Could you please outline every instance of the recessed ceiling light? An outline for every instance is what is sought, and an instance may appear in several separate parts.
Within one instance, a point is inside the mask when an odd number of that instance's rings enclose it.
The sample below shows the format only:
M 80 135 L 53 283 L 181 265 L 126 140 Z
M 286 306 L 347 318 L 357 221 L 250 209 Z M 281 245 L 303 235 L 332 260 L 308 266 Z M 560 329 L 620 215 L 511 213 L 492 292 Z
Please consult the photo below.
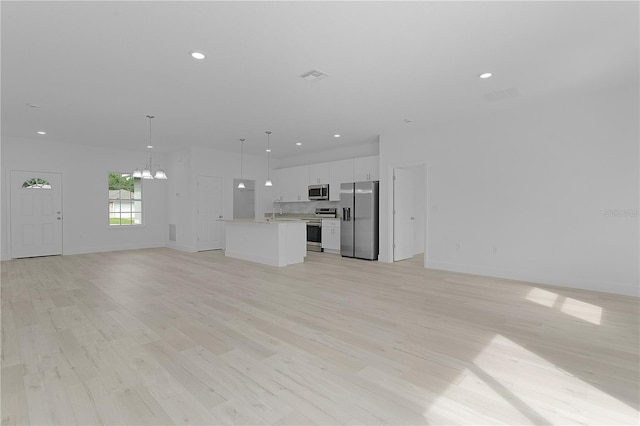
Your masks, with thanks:
M 194 59 L 202 60 L 203 59 L 206 57 L 204 53 L 196 51 L 191 51 L 190 54 Z
M 38 131 L 37 134 L 41 135 L 45 135 L 47 133 L 44 131 Z
M 492 73 L 486 72 L 488 73 L 483 73 L 478 75 L 479 78 L 484 79 L 488 78 L 492 76 Z
M 268 152 L 271 152 L 271 149 L 267 149 L 264 151 Z
M 301 146 L 303 144 L 301 142 L 297 142 L 296 144 L 297 146 Z
M 153 147 L 153 145 L 148 145 L 146 146 L 148 149 L 152 149 Z
M 339 138 L 342 136 L 339 134 L 334 134 L 333 137 L 335 138 Z

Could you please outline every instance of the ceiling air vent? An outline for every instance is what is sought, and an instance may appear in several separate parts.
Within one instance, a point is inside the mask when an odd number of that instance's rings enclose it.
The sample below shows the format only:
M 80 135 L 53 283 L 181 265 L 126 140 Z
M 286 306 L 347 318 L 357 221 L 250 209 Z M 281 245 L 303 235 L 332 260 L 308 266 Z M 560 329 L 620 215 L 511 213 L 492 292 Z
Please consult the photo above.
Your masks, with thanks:
M 520 92 L 514 88 L 510 88 L 508 89 L 495 91 L 485 94 L 484 97 L 486 101 L 491 102 L 501 101 L 503 100 L 515 98 L 520 96 Z
M 317 70 L 311 70 L 299 76 L 308 81 L 318 81 L 327 78 L 329 75 L 321 71 Z

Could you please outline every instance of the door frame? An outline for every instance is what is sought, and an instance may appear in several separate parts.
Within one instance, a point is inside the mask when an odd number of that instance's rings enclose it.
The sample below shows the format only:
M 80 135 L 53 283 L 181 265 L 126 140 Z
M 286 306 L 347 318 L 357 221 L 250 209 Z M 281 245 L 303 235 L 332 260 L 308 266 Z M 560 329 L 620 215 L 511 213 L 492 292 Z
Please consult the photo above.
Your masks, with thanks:
M 398 210 L 397 206 L 399 198 L 397 194 L 398 189 L 397 184 L 397 179 L 398 173 L 407 173 L 410 179 L 410 183 L 412 191 L 412 196 L 415 192 L 414 190 L 413 173 L 414 175 L 413 167 L 395 167 L 393 170 L 393 178 L 392 182 L 393 188 L 392 211 L 393 229 L 391 236 L 392 250 L 391 254 L 393 262 L 410 259 L 414 256 L 415 242 L 416 238 L 415 234 L 412 234 L 412 242 L 410 252 L 410 256 L 396 260 L 400 248 L 397 243 L 399 234 L 403 234 L 406 232 L 397 232 L 398 216 L 397 212 Z M 415 231 L 415 221 L 412 221 L 416 215 L 415 200 L 413 201 L 412 214 L 410 227 Z
M 200 193 L 199 184 L 201 178 L 212 178 L 221 180 L 221 196 L 220 200 L 223 214 L 221 215 L 224 217 L 225 181 L 224 176 L 218 176 L 199 174 L 196 177 L 195 205 L 193 211 L 195 214 L 194 229 L 195 233 L 194 238 L 195 236 L 195 252 L 214 250 L 224 250 L 225 244 L 224 227 L 221 225 L 220 248 L 206 249 L 200 249 L 199 244 L 200 231 L 199 228 L 200 224 L 199 220 L 200 212 L 199 214 L 200 206 Z
M 429 179 L 429 166 L 428 161 L 418 161 L 420 162 L 396 163 L 388 165 L 387 170 L 388 182 L 390 182 L 389 189 L 390 198 L 388 208 L 388 221 L 389 231 L 388 246 L 390 262 L 395 263 L 394 258 L 394 252 L 393 243 L 395 239 L 395 228 L 393 210 L 395 203 L 395 191 L 393 181 L 394 169 L 398 168 L 411 169 L 419 167 L 423 167 L 423 179 L 418 182 L 414 181 L 414 185 L 418 184 L 422 184 L 425 202 L 425 208 L 423 213 L 424 231 L 422 236 L 424 249 L 423 260 L 423 267 L 427 267 L 429 256 L 428 248 L 429 234 L 429 193 L 428 187 Z
M 14 254 L 14 250 L 12 242 L 13 240 L 13 228 L 12 207 L 12 194 L 13 190 L 12 185 L 12 172 L 35 173 L 33 174 L 41 173 L 56 174 L 60 176 L 60 205 L 62 214 L 61 235 L 61 249 L 60 255 L 64 255 L 64 175 L 62 172 L 54 171 L 47 171 L 41 170 L 37 171 L 20 169 L 12 169 L 8 171 L 8 176 L 5 176 L 7 183 L 5 187 L 7 191 L 6 203 L 7 207 L 6 213 L 8 220 L 6 223 L 7 229 L 6 229 L 8 237 L 6 242 L 6 246 L 9 255 L 7 259 L 15 259 Z

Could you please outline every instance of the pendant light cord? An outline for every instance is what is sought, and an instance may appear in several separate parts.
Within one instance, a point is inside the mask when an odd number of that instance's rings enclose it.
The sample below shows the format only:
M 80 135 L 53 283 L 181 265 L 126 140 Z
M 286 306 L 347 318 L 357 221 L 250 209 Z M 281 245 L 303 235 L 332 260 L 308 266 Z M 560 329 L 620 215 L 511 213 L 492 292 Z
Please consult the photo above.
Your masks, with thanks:
M 151 123 L 154 116 L 150 115 L 146 115 L 149 120 L 149 142 L 148 146 L 152 148 L 152 127 Z M 149 171 L 151 172 L 153 166 L 152 161 L 152 155 L 151 148 L 149 148 L 150 157 L 149 162 Z
M 271 154 L 270 145 L 270 134 L 272 133 L 271 131 L 267 131 L 268 139 L 268 146 L 267 150 L 268 158 L 268 164 L 267 171 L 268 173 L 267 180 L 270 180 L 270 158 Z
M 239 179 L 243 180 L 243 144 L 245 140 L 246 139 L 240 139 L 241 145 L 241 178 Z

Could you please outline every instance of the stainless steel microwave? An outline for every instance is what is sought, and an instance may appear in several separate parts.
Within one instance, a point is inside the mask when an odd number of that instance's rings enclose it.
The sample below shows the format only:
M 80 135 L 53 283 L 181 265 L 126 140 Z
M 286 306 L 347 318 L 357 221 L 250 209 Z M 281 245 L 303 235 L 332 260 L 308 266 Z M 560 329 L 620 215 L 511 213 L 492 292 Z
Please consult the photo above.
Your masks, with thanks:
M 308 185 L 308 200 L 329 200 L 329 184 L 321 184 L 319 185 Z

